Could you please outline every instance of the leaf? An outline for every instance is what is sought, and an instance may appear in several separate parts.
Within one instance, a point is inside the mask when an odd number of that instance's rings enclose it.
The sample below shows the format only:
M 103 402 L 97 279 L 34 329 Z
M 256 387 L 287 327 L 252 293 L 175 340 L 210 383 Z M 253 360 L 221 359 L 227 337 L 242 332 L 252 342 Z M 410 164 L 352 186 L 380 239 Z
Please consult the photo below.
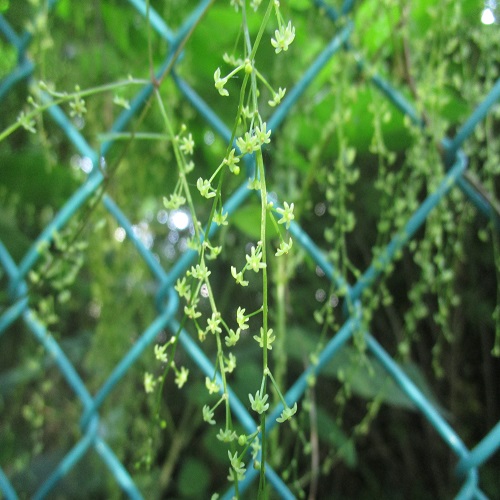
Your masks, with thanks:
M 182 462 L 182 466 L 178 478 L 178 483 L 179 492 L 183 498 L 202 498 L 206 497 L 208 487 L 210 480 L 210 472 L 208 467 L 205 463 L 198 459 L 193 457 L 188 457 Z
M 256 241 L 260 240 L 261 231 L 260 227 L 261 213 L 261 207 L 259 203 L 251 202 L 238 210 L 231 218 L 231 223 L 243 233 L 253 240 Z M 268 234 L 273 237 L 274 231 L 269 213 L 267 214 L 267 222 Z
M 13 45 L 7 44 L 0 40 L 0 52 L 2 56 L 0 60 L 0 80 L 7 76 L 13 71 L 16 66 L 17 58 L 17 53 L 16 49 Z
M 22 204 L 31 203 L 38 209 L 43 208 L 49 202 L 55 205 L 60 205 L 65 202 L 78 185 L 72 171 L 65 166 L 57 165 L 51 167 L 47 166 L 47 157 L 41 148 L 27 148 L 17 151 L 15 155 L 7 151 L 0 151 L 0 187 L 5 186 L 9 193 L 17 193 Z
M 46 371 L 55 364 L 53 357 L 48 354 L 41 358 L 27 358 L 17 367 L 0 372 L 0 397 L 4 397 L 9 394 L 17 390 L 21 387 L 38 379 L 43 372 Z M 66 354 L 71 362 L 75 363 L 82 359 L 90 344 L 90 332 L 84 332 L 76 337 L 61 340 L 60 344 L 62 349 Z
M 60 17 L 66 21 L 70 19 L 71 17 L 71 8 L 70 1 L 68 0 L 59 0 L 61 1 L 57 2 L 56 8 L 56 12 Z
M 381 364 L 374 356 L 367 354 L 368 363 L 360 363 L 360 358 L 356 349 L 349 345 L 344 345 L 323 369 L 320 376 L 339 379 L 339 372 L 345 373 L 353 393 L 368 400 L 372 400 L 377 397 L 390 406 L 416 411 L 417 409 L 412 401 L 388 374 Z M 307 331 L 299 328 L 290 328 L 287 332 L 287 339 L 286 344 L 289 355 L 293 358 L 304 362 L 304 356 L 316 351 L 316 342 Z M 446 416 L 446 410 L 440 406 L 433 392 L 420 368 L 414 362 L 399 366 L 430 401 L 440 413 Z
M 131 17 L 128 10 L 121 7 L 107 4 L 101 5 L 102 11 L 102 16 L 108 32 L 113 38 L 113 41 L 123 53 L 127 53 L 130 48 L 129 26 L 131 21 Z
M 328 444 L 334 448 L 347 466 L 353 469 L 357 464 L 357 455 L 354 443 L 336 423 L 333 417 L 326 411 L 322 408 L 318 406 L 316 410 L 317 418 L 318 435 L 320 440 Z
M 373 55 L 391 40 L 393 35 L 394 27 L 399 21 L 401 15 L 401 11 L 399 6 L 384 8 L 376 1 L 367 1 L 360 4 L 356 12 L 356 26 L 363 27 L 362 44 L 364 50 L 368 57 Z
M 21 260 L 22 257 L 29 248 L 31 244 L 31 240 L 20 230 L 15 222 L 15 218 L 11 216 L 10 218 L 5 208 L 0 213 L 0 240 L 4 243 L 12 257 L 17 261 Z
M 311 4 L 310 0 L 289 0 L 289 4 L 291 9 L 293 10 L 300 11 L 305 11 L 311 8 Z

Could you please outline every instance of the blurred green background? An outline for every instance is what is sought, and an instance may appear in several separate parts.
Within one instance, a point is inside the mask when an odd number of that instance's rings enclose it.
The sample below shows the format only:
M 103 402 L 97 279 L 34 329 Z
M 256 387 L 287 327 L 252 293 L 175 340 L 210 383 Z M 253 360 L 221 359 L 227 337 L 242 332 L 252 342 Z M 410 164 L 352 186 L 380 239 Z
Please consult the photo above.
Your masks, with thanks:
M 500 76 L 500 40 L 496 2 L 367 0 L 354 3 L 352 50 L 338 53 L 322 70 L 273 138 L 265 154 L 269 190 L 296 205 L 296 218 L 351 284 L 445 175 L 439 143 L 454 134 Z M 362 297 L 370 331 L 446 417 L 468 447 L 473 447 L 500 419 L 499 362 L 492 354 L 499 329 L 499 240 L 491 222 L 481 216 L 457 188 L 452 189 L 381 281 Z M 294 424 L 278 431 L 270 462 L 298 495 L 321 498 L 450 498 L 461 486 L 452 473 L 457 459 L 377 363 L 354 343 L 343 349 L 309 391 Z M 92 210 L 80 209 L 61 236 L 72 243 L 69 249 L 51 248 L 30 279 L 30 304 L 70 358 L 93 394 L 155 316 L 155 280 L 114 219 L 98 204 Z M 157 369 L 151 348 L 111 394 L 102 408 L 100 432 L 129 471 L 146 498 L 205 498 L 226 488 L 227 457 L 212 428 L 202 422 L 201 409 L 207 401 L 203 376 L 179 348 L 176 361 L 191 368 L 189 383 L 180 391 L 167 379 L 163 405 L 168 427 L 162 432 L 154 421 L 154 399 L 143 392 L 143 371 Z M 33 81 L 43 80 L 61 91 L 95 86 L 129 77 L 149 78 L 148 31 L 144 18 L 126 2 L 115 0 L 59 1 L 51 12 L 43 0 L 1 2 L 5 17 L 17 31 L 30 30 L 34 37 L 27 54 L 35 63 Z M 20 321 L 4 332 L 0 340 L 0 464 L 14 485 L 27 499 L 79 437 L 80 406 L 48 356 Z M 18 264 L 48 222 L 84 180 L 90 167 L 46 113 L 38 118 L 36 136 L 20 129 L 0 143 L 0 238 Z M 168 213 L 161 199 L 173 191 L 177 177 L 175 161 L 168 142 L 134 140 L 130 145 L 117 141 L 106 158 L 107 165 L 119 165 L 103 187 L 129 217 L 138 235 L 167 271 L 186 249 L 192 226 L 189 213 L 184 208 Z M 272 323 L 286 319 L 286 336 L 272 353 L 286 387 L 293 383 L 321 347 L 342 323 L 342 290 L 335 290 L 309 257 L 296 246 L 283 264 L 271 267 Z M 175 69 L 230 127 L 236 113 L 238 81 L 228 83 L 230 98 L 219 98 L 212 77 L 225 52 L 232 53 L 242 20 L 227 1 L 216 1 L 189 39 Z M 282 8 L 296 28 L 296 39 L 287 53 L 276 57 L 269 41 L 276 27 L 270 22 L 255 64 L 273 86 L 291 88 L 345 22 L 334 23 L 307 0 L 282 1 Z M 238 305 L 254 311 L 260 302 L 256 283 L 242 292 L 229 277 L 230 266 L 244 261 L 245 249 L 259 238 L 260 202 L 252 197 L 217 237 L 225 246 L 212 271 L 214 291 L 222 311 L 233 318 Z M 224 156 L 226 145 L 185 100 L 169 77 L 159 90 L 177 129 L 185 122 L 196 141 L 193 189 L 197 177 L 209 177 Z M 498 103 L 464 146 L 471 172 L 495 207 L 500 161 L 500 108 Z M 53 498 L 121 498 L 116 485 L 93 452 L 61 482 Z M 96 151 L 119 113 L 110 92 L 87 99 L 87 115 L 74 123 Z M 260 376 L 258 345 L 246 341 L 235 351 L 243 360 L 229 382 L 244 401 Z M 424 130 L 404 118 L 369 81 L 376 72 L 406 96 L 426 122 Z M 15 122 L 31 89 L 26 81 L 13 88 L 0 103 L 0 130 Z M 177 29 L 198 2 L 190 0 L 151 0 L 151 4 L 173 30 Z M 492 498 L 500 497 L 498 454 L 481 468 L 481 488 Z M 0 79 L 15 69 L 16 53 L 5 40 L 0 40 Z M 139 127 L 142 132 L 162 132 L 161 114 L 153 107 Z M 170 49 L 151 29 L 154 65 L 158 68 Z M 7 278 L 0 269 L 0 313 L 8 307 Z M 199 196 L 194 199 L 199 220 L 208 220 L 209 208 Z M 223 194 L 226 200 L 242 181 L 243 174 L 226 182 Z M 262 13 L 248 15 L 252 36 L 256 36 Z M 263 119 L 272 113 L 263 92 Z M 125 87 L 119 95 L 130 100 L 135 89 Z M 203 344 L 208 356 L 214 356 L 215 346 Z M 318 320 L 330 322 L 324 334 Z M 342 3 L 331 0 L 325 3 L 339 9 Z M 311 456 L 319 457 L 319 467 L 312 465 Z

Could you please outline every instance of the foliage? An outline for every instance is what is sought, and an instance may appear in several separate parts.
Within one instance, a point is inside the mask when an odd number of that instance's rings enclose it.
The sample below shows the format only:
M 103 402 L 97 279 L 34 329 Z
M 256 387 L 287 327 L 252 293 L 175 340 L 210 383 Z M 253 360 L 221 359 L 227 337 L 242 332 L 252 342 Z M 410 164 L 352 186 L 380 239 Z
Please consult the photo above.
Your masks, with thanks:
M 416 496 L 448 496 L 457 490 L 446 451 L 415 411 L 414 405 L 367 351 L 363 331 L 368 328 L 444 416 L 452 417 L 467 444 L 477 442 L 496 423 L 500 403 L 496 395 L 500 349 L 498 219 L 484 220 L 456 187 L 431 213 L 422 228 L 394 262 L 383 266 L 382 277 L 362 294 L 363 326 L 310 386 L 303 402 L 286 401 L 283 395 L 307 366 L 314 366 L 321 351 L 356 307 L 347 297 L 342 281 L 353 283 L 404 226 L 428 194 L 434 192 L 450 166 L 443 160 L 441 139 L 453 135 L 499 77 L 500 34 L 494 26 L 481 25 L 478 2 L 368 0 L 354 4 L 352 41 L 326 63 L 280 128 L 270 130 L 269 120 L 316 57 L 347 24 L 346 19 L 330 20 L 324 5 L 342 10 L 341 2 L 328 1 L 318 10 L 305 0 L 211 2 L 202 20 L 174 53 L 176 67 L 155 78 L 153 96 L 131 126 L 132 132 L 108 132 L 121 111 L 129 107 L 136 90 L 149 83 L 171 49 L 149 22 L 119 0 L 59 1 L 52 12 L 45 1 L 7 2 L 5 16 L 17 30 L 26 29 L 34 36 L 29 55 L 37 64 L 28 85 L 18 85 L 2 103 L 0 130 L 0 237 L 17 263 L 90 171 L 93 160 L 79 155 L 46 113 L 57 102 L 98 152 L 115 142 L 97 166 L 106 176 L 101 187 L 54 240 L 29 276 L 30 307 L 69 354 L 93 394 L 155 317 L 155 283 L 132 243 L 102 202 L 110 195 L 134 224 L 134 232 L 168 272 L 189 248 L 197 250 L 197 260 L 174 285 L 182 303 L 177 319 L 215 365 L 218 372 L 205 378 L 178 345 L 181 330 L 163 331 L 102 407 L 101 432 L 147 497 L 202 498 L 238 485 L 252 467 L 261 471 L 253 496 L 269 494 L 262 455 L 299 497 L 401 495 L 411 485 Z M 6 426 L 1 432 L 0 462 L 28 496 L 43 477 L 43 462 L 57 461 L 76 439 L 80 410 L 50 360 L 19 322 L 2 335 L 0 407 Z M 500 146 L 498 105 L 463 146 L 470 161 L 468 174 L 495 209 Z M 231 141 L 221 139 L 191 107 L 171 78 L 183 78 L 216 111 L 231 131 Z M 289 227 L 296 222 L 304 226 L 342 279 L 331 282 L 297 243 Z M 176 30 L 199 2 L 151 0 L 150 5 Z M 376 86 L 379 75 L 392 83 L 417 109 L 417 117 L 401 115 Z M 229 386 L 242 400 L 259 426 L 247 434 L 231 413 Z M 235 215 L 228 216 L 226 202 L 246 178 L 255 193 Z M 78 495 L 119 496 L 114 483 L 101 479 L 86 484 Z M 495 476 L 498 457 L 484 467 L 484 491 L 495 497 Z M 12 50 L 1 42 L 0 77 L 9 73 L 15 62 Z M 280 401 L 284 406 L 276 428 L 264 439 L 270 411 Z M 73 484 L 80 479 L 75 471 L 61 486 L 60 495 L 76 495 Z M 88 457 L 82 470 L 96 471 L 98 460 Z M 2 296 L 1 311 L 7 308 L 8 297 Z

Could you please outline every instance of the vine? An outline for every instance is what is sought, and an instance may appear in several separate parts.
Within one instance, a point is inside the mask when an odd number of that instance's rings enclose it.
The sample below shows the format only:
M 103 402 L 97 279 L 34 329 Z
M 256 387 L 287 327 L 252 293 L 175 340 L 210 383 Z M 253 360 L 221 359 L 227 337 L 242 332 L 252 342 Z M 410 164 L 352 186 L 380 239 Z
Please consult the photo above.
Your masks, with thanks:
M 268 195 L 265 166 L 262 149 L 271 142 L 271 132 L 261 117 L 259 85 L 263 85 L 273 96 L 266 104 L 271 107 L 278 105 L 285 95 L 286 89 L 279 87 L 276 91 L 255 65 L 256 55 L 273 11 L 279 24 L 270 42 L 276 54 L 287 51 L 296 36 L 291 21 L 285 22 L 278 0 L 270 0 L 265 11 L 256 38 L 252 41 L 248 24 L 246 2 L 231 1 L 236 11 L 241 13 L 241 30 L 242 58 L 235 53 L 224 55 L 224 62 L 233 67 L 224 77 L 219 66 L 214 73 L 214 86 L 222 98 L 230 96 L 225 84 L 239 73 L 243 74 L 235 120 L 225 157 L 208 179 L 198 177 L 196 187 L 201 197 L 211 202 L 208 221 L 204 230 L 197 217 L 187 176 L 195 166 L 188 158 L 193 154 L 195 145 L 191 133 L 184 127 L 180 135 L 174 136 L 171 121 L 158 94 L 158 101 L 167 134 L 175 138 L 172 142 L 179 171 L 179 178 L 173 192 L 164 198 L 165 209 L 175 210 L 187 203 L 196 232 L 190 245 L 198 254 L 197 264 L 187 271 L 185 276 L 178 279 L 175 288 L 181 298 L 185 300 L 183 326 L 187 318 L 192 321 L 198 333 L 198 340 L 203 343 L 211 333 L 215 337 L 216 349 L 215 373 L 204 381 L 209 394 L 222 393 L 214 404 L 203 406 L 203 420 L 210 425 L 216 425 L 215 412 L 221 404 L 225 410 L 225 423 L 217 435 L 218 440 L 229 444 L 228 455 L 230 463 L 228 480 L 234 483 L 236 496 L 238 497 L 238 483 L 244 479 L 246 470 L 245 457 L 251 446 L 254 466 L 260 470 L 259 499 L 266 496 L 265 464 L 268 454 L 268 439 L 266 429 L 266 418 L 269 407 L 268 380 L 285 408 L 277 421 L 281 423 L 291 419 L 297 411 L 297 403 L 289 408 L 270 368 L 268 351 L 272 350 L 276 336 L 269 324 L 268 231 L 267 225 L 268 213 L 275 213 L 280 219 L 272 219 L 274 231 L 281 241 L 274 255 L 280 259 L 289 252 L 293 243 L 292 239 L 283 235 L 278 225 L 284 225 L 287 230 L 294 218 L 294 204 L 285 201 L 282 207 L 275 207 Z M 226 172 L 239 176 L 241 170 L 239 164 L 247 156 L 255 163 L 253 174 L 249 179 L 249 188 L 256 190 L 261 199 L 260 222 L 260 239 L 245 256 L 246 263 L 240 270 L 231 265 L 231 274 L 237 285 L 244 287 L 249 286 L 249 273 L 261 274 L 262 305 L 248 314 L 245 308 L 239 307 L 236 315 L 237 329 L 231 328 L 231 321 L 223 317 L 217 304 L 210 278 L 210 266 L 222 251 L 222 247 L 213 245 L 208 236 L 212 225 L 226 226 L 228 213 L 224 211 L 222 192 Z M 236 367 L 237 357 L 228 350 L 237 344 L 243 332 L 249 328 L 249 318 L 261 316 L 259 331 L 253 338 L 262 350 L 262 377 L 258 391 L 247 396 L 251 407 L 259 416 L 260 424 L 251 435 L 237 434 L 232 418 L 227 377 Z M 146 392 L 152 392 L 158 381 L 162 388 L 170 368 L 175 371 L 177 384 L 180 389 L 187 379 L 188 370 L 183 367 L 178 369 L 173 359 L 180 328 L 168 343 L 155 346 L 155 357 L 166 366 L 163 375 L 156 379 L 149 371 L 145 373 L 144 381 Z M 204 327 L 198 307 L 202 288 L 209 300 L 210 312 Z M 257 12 L 262 2 L 254 0 L 249 6 Z M 238 450 L 235 443 L 244 449 Z M 222 386 L 218 383 L 218 373 Z

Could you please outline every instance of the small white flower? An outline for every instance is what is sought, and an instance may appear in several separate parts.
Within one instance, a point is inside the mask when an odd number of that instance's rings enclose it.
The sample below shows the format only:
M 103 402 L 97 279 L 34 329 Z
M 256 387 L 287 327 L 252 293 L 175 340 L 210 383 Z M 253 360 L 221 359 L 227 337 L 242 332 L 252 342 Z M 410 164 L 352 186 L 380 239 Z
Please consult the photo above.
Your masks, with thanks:
M 245 308 L 238 307 L 237 314 L 237 321 L 239 328 L 239 329 L 244 330 L 249 328 L 249 326 L 247 323 L 249 320 L 249 316 L 248 318 L 245 314 Z
M 262 327 L 260 329 L 260 336 L 254 335 L 254 339 L 259 343 L 260 348 L 264 348 L 264 344 L 266 340 L 266 346 L 268 350 L 272 350 L 272 343 L 275 341 L 276 337 L 273 333 L 273 329 L 269 329 L 267 333 L 267 337 L 265 340 L 264 335 L 264 331 Z
M 35 121 L 23 112 L 21 112 L 17 118 L 17 122 L 26 130 L 32 133 L 36 133 L 36 127 L 35 129 L 36 124 Z
M 219 312 L 213 312 L 211 318 L 207 318 L 207 326 L 206 331 L 210 331 L 213 334 L 222 332 L 222 330 L 219 325 L 221 321 L 221 317 Z
M 204 179 L 200 177 L 197 181 L 197 188 L 202 196 L 207 199 L 209 199 L 216 196 L 216 192 L 212 190 L 209 180 Z
M 155 358 L 159 361 L 165 363 L 166 363 L 168 359 L 167 357 L 166 350 L 169 344 L 165 344 L 161 345 L 157 344 L 154 346 L 154 350 Z
M 259 144 L 261 145 L 270 143 L 271 130 L 267 131 L 267 126 L 266 122 L 262 123 L 261 128 L 257 127 L 255 129 L 255 136 Z
M 282 423 L 286 421 L 291 419 L 293 415 L 297 412 L 297 404 L 296 402 L 292 408 L 288 407 L 285 408 L 282 413 L 281 416 L 276 419 L 277 422 Z
M 236 332 L 230 328 L 228 336 L 225 337 L 225 342 L 227 346 L 227 347 L 231 347 L 235 345 L 238 341 L 240 337 L 240 329 L 237 329 Z
M 206 377 L 205 382 L 207 390 L 208 388 L 209 394 L 216 393 L 220 391 L 220 387 L 215 380 L 212 380 L 208 377 Z
M 293 41 L 295 37 L 295 27 L 293 27 L 290 20 L 286 28 L 282 25 L 279 29 L 275 31 L 275 38 L 271 39 L 271 43 L 275 49 L 275 52 L 278 53 L 282 51 L 287 51 L 289 47 Z
M 261 248 L 256 249 L 256 247 L 252 246 L 250 255 L 247 254 L 246 257 L 247 264 L 253 271 L 257 273 L 261 269 L 266 268 L 266 263 L 262 263 L 262 252 Z
M 278 90 L 278 92 L 273 95 L 273 99 L 269 101 L 268 102 L 269 106 L 274 107 L 280 104 L 286 92 L 286 89 L 282 89 L 281 86 Z
M 294 203 L 288 204 L 285 200 L 284 204 L 284 208 L 277 208 L 275 211 L 283 217 L 277 222 L 280 224 L 285 224 L 286 228 L 288 229 L 292 220 L 295 218 L 293 213 L 294 207 Z
M 221 96 L 227 96 L 230 94 L 229 93 L 224 87 L 227 82 L 227 78 L 221 78 L 220 76 L 221 72 L 219 66 L 214 73 L 215 88 L 216 88 Z
M 262 2 L 262 0 L 251 0 L 250 4 L 251 8 L 255 11 L 257 11 Z
M 183 137 L 181 140 L 181 145 L 179 146 L 181 150 L 184 154 L 187 154 L 192 155 L 194 151 L 194 147 L 195 143 L 190 132 L 188 137 Z
M 183 386 L 186 382 L 188 378 L 189 373 L 189 369 L 184 368 L 186 367 L 181 367 L 181 368 L 176 374 L 175 380 L 174 381 L 176 385 L 177 385 L 179 389 L 183 387 Z
M 244 286 L 248 286 L 249 282 L 245 280 L 244 281 L 244 277 L 243 272 L 237 272 L 236 268 L 233 266 L 231 266 L 231 273 L 237 284 L 239 284 L 244 287 Z
M 258 138 L 254 135 L 246 131 L 244 137 L 240 137 L 236 139 L 236 144 L 240 150 L 242 154 L 249 154 L 253 152 L 259 150 L 260 146 Z
M 128 100 L 120 96 L 116 95 L 115 95 L 113 99 L 113 103 L 128 110 L 130 109 L 130 104 Z
M 250 394 L 248 395 L 251 406 L 253 410 L 260 414 L 266 411 L 269 407 L 269 403 L 267 403 L 268 398 L 268 394 L 261 395 L 260 391 L 256 391 L 255 397 Z
M 211 425 L 213 425 L 217 422 L 213 419 L 214 415 L 214 411 L 207 405 L 204 405 L 202 409 L 203 419 L 206 422 Z
M 152 393 L 154 390 L 156 384 L 156 380 L 154 378 L 153 374 L 149 373 L 150 372 L 145 372 L 144 375 L 144 382 L 145 392 L 148 393 Z
M 289 242 L 287 243 L 283 240 L 280 245 L 275 254 L 276 256 L 280 256 L 284 254 L 288 254 L 288 253 L 291 248 L 293 244 L 293 242 L 292 238 L 289 238 Z

